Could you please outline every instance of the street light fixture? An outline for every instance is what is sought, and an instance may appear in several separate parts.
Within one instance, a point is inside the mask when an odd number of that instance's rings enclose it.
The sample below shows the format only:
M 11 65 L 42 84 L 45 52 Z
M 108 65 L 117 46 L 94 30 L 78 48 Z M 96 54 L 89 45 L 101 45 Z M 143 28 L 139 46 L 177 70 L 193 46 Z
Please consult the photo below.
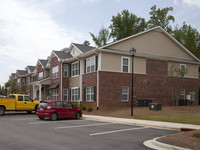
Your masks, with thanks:
M 132 48 L 129 50 L 129 52 L 132 57 L 132 84 L 131 97 L 131 116 L 133 116 L 133 80 L 134 74 L 133 74 L 134 60 L 133 62 L 136 51 L 136 49 Z

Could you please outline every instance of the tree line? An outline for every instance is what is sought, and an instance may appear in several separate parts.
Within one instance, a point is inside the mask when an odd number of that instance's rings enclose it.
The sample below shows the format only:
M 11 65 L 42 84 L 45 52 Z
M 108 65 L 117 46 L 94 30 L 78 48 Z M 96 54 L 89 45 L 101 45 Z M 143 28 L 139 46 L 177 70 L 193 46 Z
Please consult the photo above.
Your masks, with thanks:
M 184 22 L 183 21 L 183 25 L 179 27 L 177 24 L 174 30 L 170 24 L 171 22 L 175 22 L 175 20 L 174 16 L 170 15 L 170 11 L 171 13 L 173 11 L 173 7 L 168 7 L 161 9 L 155 5 L 151 7 L 150 13 L 149 11 L 150 18 L 147 22 L 144 18 L 139 17 L 134 14 L 129 12 L 128 10 L 123 10 L 120 14 L 119 12 L 116 16 L 112 16 L 111 23 L 109 27 L 107 28 L 102 26 L 97 36 L 96 34 L 90 32 L 92 39 L 97 47 L 101 47 L 107 44 L 111 40 L 116 41 L 124 38 L 138 33 L 149 29 L 157 26 L 161 26 L 164 29 L 170 34 L 180 43 L 189 50 L 198 58 L 200 59 L 200 35 L 198 31 L 190 25 L 188 25 Z M 84 44 L 89 45 L 88 41 L 85 41 Z

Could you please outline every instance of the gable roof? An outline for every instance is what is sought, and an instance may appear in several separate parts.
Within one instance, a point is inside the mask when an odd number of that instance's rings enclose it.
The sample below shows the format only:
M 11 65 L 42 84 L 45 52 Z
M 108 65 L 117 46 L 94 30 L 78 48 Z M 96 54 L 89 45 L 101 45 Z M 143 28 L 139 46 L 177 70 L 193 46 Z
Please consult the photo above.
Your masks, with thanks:
M 18 70 L 17 69 L 16 74 L 18 74 L 18 76 L 23 76 L 27 74 L 27 71 L 25 70 Z
M 77 48 L 83 53 L 85 53 L 91 50 L 95 49 L 95 47 L 83 45 L 83 44 L 72 43 L 72 45 L 73 45 Z
M 160 31 L 166 36 L 170 39 L 176 44 L 184 51 L 195 60 L 198 62 L 200 62 L 200 60 L 194 55 L 186 48 L 181 44 L 167 32 L 161 27 L 159 26 L 152 28 L 148 30 L 138 33 L 128 37 L 122 39 L 114 42 L 112 43 L 110 43 L 104 46 L 100 47 L 100 49 L 105 49 L 109 47 L 110 46 L 120 43 L 133 38 L 137 37 L 141 35 L 149 32 L 154 30 L 155 31 Z
M 35 66 L 27 66 L 27 67 L 30 71 L 31 73 L 34 72 L 35 68 Z
M 68 59 L 74 57 L 72 55 L 64 51 L 53 51 L 56 56 L 60 59 Z
M 42 66 L 42 67 L 46 67 L 47 65 L 48 60 L 40 59 L 39 60 L 39 61 Z

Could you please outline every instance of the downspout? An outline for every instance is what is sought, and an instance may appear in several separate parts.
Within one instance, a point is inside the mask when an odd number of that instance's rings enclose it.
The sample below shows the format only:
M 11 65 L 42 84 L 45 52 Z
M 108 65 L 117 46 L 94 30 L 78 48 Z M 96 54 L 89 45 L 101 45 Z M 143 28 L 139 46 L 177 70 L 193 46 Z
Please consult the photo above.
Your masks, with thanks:
M 60 97 L 61 101 L 63 98 L 62 93 L 63 89 L 63 85 L 62 72 L 63 68 L 62 67 L 63 61 L 61 59 L 61 83 L 60 88 L 61 86 L 61 93 L 60 91 L 61 95 L 61 99 Z
M 99 58 L 98 59 L 98 63 L 97 76 L 97 111 L 99 108 L 99 72 L 101 69 L 101 53 L 102 52 L 98 53 Z

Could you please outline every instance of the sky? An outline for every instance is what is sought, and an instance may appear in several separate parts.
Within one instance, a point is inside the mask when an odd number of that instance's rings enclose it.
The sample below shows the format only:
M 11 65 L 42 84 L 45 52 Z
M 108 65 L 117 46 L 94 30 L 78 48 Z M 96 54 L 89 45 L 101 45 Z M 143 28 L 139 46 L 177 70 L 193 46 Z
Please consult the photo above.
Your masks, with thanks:
M 95 46 L 89 33 L 91 32 L 97 35 L 101 27 L 103 26 L 107 28 L 111 23 L 112 16 L 115 16 L 120 13 L 125 9 L 139 17 L 145 18 L 146 22 L 151 17 L 149 16 L 150 8 L 156 4 L 157 8 L 174 7 L 174 11 L 169 13 L 175 17 L 175 22 L 171 24 L 174 28 L 177 25 L 181 27 L 184 21 L 200 32 L 200 0 L 125 0 L 0 0 L 0 75 L 0 85 L 4 85 L 4 83 L 8 81 L 10 73 L 16 73 L 16 70 L 24 70 L 28 65 L 35 66 L 38 59 L 45 59 L 50 55 L 52 50 L 60 50 L 65 47 L 69 47 L 71 43 L 78 43 L 82 44 L 87 39 L 91 44 L 91 46 Z

